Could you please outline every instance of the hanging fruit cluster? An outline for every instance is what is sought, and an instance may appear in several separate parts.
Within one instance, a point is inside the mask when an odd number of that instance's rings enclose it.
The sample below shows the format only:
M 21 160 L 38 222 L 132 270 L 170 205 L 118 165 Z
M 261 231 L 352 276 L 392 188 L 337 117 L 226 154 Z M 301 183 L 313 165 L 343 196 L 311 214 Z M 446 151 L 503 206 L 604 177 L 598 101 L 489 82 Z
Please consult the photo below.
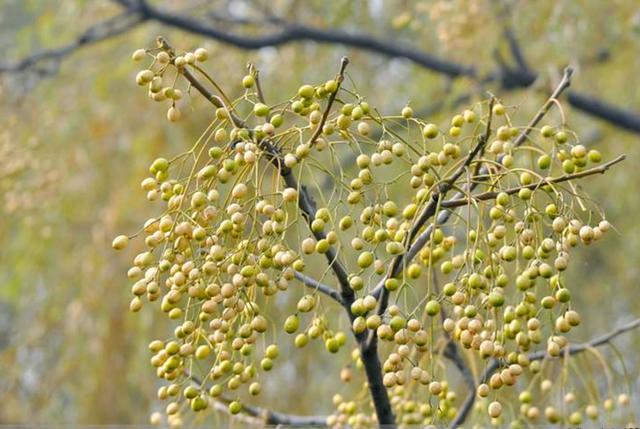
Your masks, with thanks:
M 171 425 L 180 426 L 188 408 L 196 412 L 209 408 L 212 400 L 226 402 L 231 415 L 243 412 L 242 398 L 261 393 L 261 381 L 280 359 L 277 342 L 290 341 L 301 349 L 316 339 L 341 360 L 343 348 L 353 349 L 340 376 L 345 383 L 359 383 L 368 390 L 359 346 L 344 331 L 353 330 L 359 344 L 366 335 L 377 341 L 382 361 L 382 377 L 399 424 L 444 424 L 452 420 L 462 404 L 446 369 L 449 340 L 481 369 L 497 361 L 496 370 L 476 388 L 482 417 L 498 423 L 506 419 L 515 425 L 542 420 L 580 424 L 583 414 L 593 419 L 599 413 L 593 398 L 561 380 L 550 382 L 555 366 L 547 358 L 560 357 L 569 342 L 566 335 L 582 321 L 572 302 L 571 286 L 564 280 L 574 247 L 596 243 L 612 228 L 600 209 L 575 185 L 579 179 L 604 170 L 599 151 L 587 149 L 563 123 L 529 130 L 510 116 L 511 109 L 491 98 L 453 116 L 448 130 L 416 116 L 409 105 L 396 115 L 383 116 L 359 94 L 341 87 L 344 72 L 323 83 L 302 85 L 294 96 L 270 104 L 262 98 L 255 68 L 236 85 L 241 97 L 232 101 L 199 65 L 210 57 L 205 49 L 179 54 L 162 43 L 158 49 L 136 50 L 132 59 L 151 62 L 135 79 L 155 102 L 168 102 L 167 118 L 174 123 L 184 116 L 177 104 L 199 76 L 217 88 L 211 123 L 190 150 L 170 159 L 156 158 L 140 186 L 149 200 L 158 204 L 158 216 L 147 220 L 138 236 L 147 248 L 135 256 L 127 277 L 133 282 L 130 309 L 135 312 L 152 303 L 176 323 L 173 334 L 149 343 L 150 363 L 165 383 L 158 391 Z M 335 394 L 335 411 L 326 421 L 331 426 L 369 427 L 376 424 L 375 412 L 367 394 L 348 398 Z M 276 326 L 269 313 L 275 309 L 274 296 L 285 292 L 299 299 L 282 326 Z M 542 381 L 538 402 L 554 404 L 554 396 L 572 394 L 561 411 L 550 405 L 541 413 L 529 386 Z M 346 269 L 348 293 L 344 293 L 331 271 L 338 265 Z M 344 320 L 326 317 L 328 306 L 345 307 Z M 521 408 L 507 408 L 502 402 L 520 391 Z M 123 235 L 113 240 L 114 249 L 124 249 L 131 238 Z M 424 218 L 425 209 L 436 204 L 432 216 Z M 532 357 L 532 352 L 542 350 L 546 358 Z M 626 394 L 618 399 L 621 404 L 629 403 Z M 151 419 L 158 423 L 163 417 L 156 413 Z

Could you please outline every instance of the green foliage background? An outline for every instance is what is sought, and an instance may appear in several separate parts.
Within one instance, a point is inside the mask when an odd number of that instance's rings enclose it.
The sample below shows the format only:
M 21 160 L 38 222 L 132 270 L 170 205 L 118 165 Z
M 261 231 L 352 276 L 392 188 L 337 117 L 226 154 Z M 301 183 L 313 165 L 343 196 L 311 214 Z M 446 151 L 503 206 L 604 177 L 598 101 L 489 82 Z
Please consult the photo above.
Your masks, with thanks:
M 57 74 L 39 79 L 27 73 L 1 75 L 0 79 L 0 422 L 141 423 L 154 408 L 155 377 L 148 363 L 147 343 L 167 323 L 149 310 L 136 315 L 128 313 L 129 285 L 125 275 L 129 260 L 144 244 L 137 242 L 123 254 L 112 252 L 109 242 L 117 234 L 134 232 L 142 220 L 153 214 L 139 186 L 152 158 L 184 152 L 198 136 L 212 111 L 196 98 L 179 126 L 167 124 L 163 108 L 150 102 L 132 81 L 138 68 L 129 60 L 133 49 L 153 45 L 156 34 L 163 34 L 179 47 L 207 46 L 213 57 L 206 67 L 234 96 L 242 92 L 240 81 L 250 60 L 259 66 L 267 100 L 295 91 L 301 83 L 324 81 L 334 75 L 341 55 L 350 56 L 349 80 L 382 112 L 397 112 L 408 100 L 417 111 L 443 101 L 448 105 L 475 86 L 465 78 L 453 82 L 410 63 L 335 46 L 298 43 L 249 53 L 149 22 L 121 36 L 81 49 L 63 61 Z M 527 117 L 541 104 L 550 81 L 560 75 L 563 65 L 572 64 L 578 69 L 572 87 L 640 113 L 640 57 L 640 7 L 635 1 L 509 1 L 511 17 L 500 16 L 490 0 L 418 1 L 315 1 L 273 0 L 270 8 L 287 19 L 319 27 L 340 28 L 394 40 L 428 52 L 476 66 L 485 73 L 495 69 L 494 50 L 507 51 L 501 30 L 505 21 L 513 26 L 529 62 L 542 78 L 532 89 L 504 93 L 489 84 L 488 88 Z M 605 176 L 590 178 L 582 184 L 603 206 L 619 234 L 609 234 L 604 242 L 575 258 L 571 276 L 580 291 L 576 304 L 586 319 L 573 339 L 585 340 L 639 314 L 637 306 L 640 266 L 639 195 L 640 137 L 581 114 L 563 105 L 570 127 L 578 131 L 588 146 L 600 149 L 606 159 L 625 152 L 629 159 Z M 108 1 L 6 0 L 0 6 L 0 48 L 6 61 L 70 41 L 84 28 L 118 11 L 119 7 Z M 293 404 L 292 413 L 319 413 L 330 410 L 331 392 L 343 390 L 337 374 L 349 357 L 315 361 L 315 346 L 293 355 L 265 388 L 264 405 Z M 616 341 L 624 352 L 632 386 L 638 385 L 640 336 L 636 333 Z M 433 114 L 432 121 L 443 124 L 462 107 Z M 180 9 L 193 2 L 196 15 L 200 2 L 167 1 L 162 6 Z M 240 2 L 240 11 L 265 3 Z M 263 31 L 259 27 L 238 29 L 245 34 Z M 284 316 L 295 300 L 282 303 Z

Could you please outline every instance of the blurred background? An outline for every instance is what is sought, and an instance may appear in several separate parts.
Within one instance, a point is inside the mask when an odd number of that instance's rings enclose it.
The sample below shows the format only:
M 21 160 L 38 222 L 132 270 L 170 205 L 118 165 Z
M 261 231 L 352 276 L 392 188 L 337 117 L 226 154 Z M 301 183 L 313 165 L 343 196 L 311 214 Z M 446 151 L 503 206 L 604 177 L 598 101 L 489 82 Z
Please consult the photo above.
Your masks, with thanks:
M 449 0 L 413 1 L 391 0 L 260 0 L 106 1 L 0 0 L 0 211 L 0 423 L 147 423 L 149 413 L 157 408 L 155 375 L 148 363 L 147 343 L 166 329 L 164 317 L 149 310 L 134 315 L 128 311 L 130 292 L 126 274 L 131 258 L 144 244 L 136 241 L 124 254 L 113 252 L 109 243 L 116 234 L 132 234 L 153 212 L 139 186 L 150 162 L 158 156 L 171 156 L 188 149 L 204 127 L 210 112 L 196 99 L 179 127 L 167 124 L 164 108 L 149 101 L 133 80 L 139 67 L 131 62 L 132 50 L 153 46 L 159 33 L 184 50 L 204 45 L 213 59 L 205 65 L 233 98 L 242 92 L 240 81 L 250 61 L 259 67 L 266 98 L 279 99 L 305 83 L 323 82 L 334 75 L 342 55 L 350 56 L 349 79 L 383 113 L 396 113 L 407 103 L 435 123 L 446 124 L 451 116 L 491 91 L 528 118 L 541 104 L 567 64 L 576 69 L 571 89 L 561 101 L 569 126 L 578 131 L 584 144 L 602 151 L 605 160 L 625 152 L 627 160 L 604 176 L 589 178 L 583 184 L 604 207 L 617 232 L 575 258 L 570 274 L 577 306 L 585 321 L 572 337 L 583 341 L 640 315 L 637 304 L 640 272 L 640 168 L 640 6 L 636 0 L 539 1 Z M 331 411 L 329 380 L 338 380 L 342 360 L 313 361 L 314 346 L 292 356 L 265 387 L 263 405 L 293 404 L 289 411 L 304 414 Z M 631 385 L 637 387 L 640 361 L 640 335 L 634 332 L 615 341 L 624 354 Z M 290 36 L 274 47 L 266 36 L 284 32 Z

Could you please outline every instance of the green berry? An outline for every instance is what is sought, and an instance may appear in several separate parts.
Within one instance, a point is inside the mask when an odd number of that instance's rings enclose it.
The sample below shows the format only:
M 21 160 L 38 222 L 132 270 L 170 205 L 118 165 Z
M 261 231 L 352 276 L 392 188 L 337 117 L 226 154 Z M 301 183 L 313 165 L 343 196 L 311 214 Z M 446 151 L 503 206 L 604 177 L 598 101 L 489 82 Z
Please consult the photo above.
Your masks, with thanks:
M 439 302 L 435 300 L 432 300 L 426 303 L 425 309 L 428 316 L 434 316 L 440 313 L 440 306 Z
M 268 116 L 270 112 L 270 108 L 266 105 L 262 103 L 256 103 L 254 106 L 254 113 L 256 116 L 263 117 Z
M 309 99 L 313 97 L 315 93 L 315 90 L 313 86 L 309 85 L 304 85 L 299 88 L 298 93 L 299 96 L 306 99 Z
M 250 75 L 246 75 L 242 80 L 242 83 L 243 87 L 248 89 L 249 88 L 253 87 L 255 85 L 255 81 L 254 77 Z

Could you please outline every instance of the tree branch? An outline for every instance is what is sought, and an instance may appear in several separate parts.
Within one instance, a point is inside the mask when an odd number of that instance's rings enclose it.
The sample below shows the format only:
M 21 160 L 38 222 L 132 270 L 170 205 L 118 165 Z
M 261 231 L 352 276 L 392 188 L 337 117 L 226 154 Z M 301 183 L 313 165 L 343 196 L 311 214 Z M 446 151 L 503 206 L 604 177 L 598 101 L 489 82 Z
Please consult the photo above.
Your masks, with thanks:
M 583 352 L 588 349 L 605 345 L 609 343 L 618 336 L 632 330 L 640 327 L 640 319 L 636 319 L 610 332 L 595 338 L 588 342 L 571 345 L 565 349 L 565 353 L 572 355 Z M 455 429 L 465 422 L 475 402 L 476 393 L 475 386 L 469 393 L 454 419 L 449 426 L 450 429 Z M 501 367 L 502 363 L 495 359 L 490 361 L 486 368 L 479 377 L 478 384 L 484 383 Z M 539 351 L 528 354 L 528 359 L 531 361 L 544 359 L 549 357 L 546 351 Z
M 146 18 L 192 33 L 202 35 L 242 49 L 259 49 L 265 47 L 275 47 L 294 42 L 309 41 L 332 44 L 341 44 L 373 52 L 391 57 L 399 57 L 406 58 L 424 68 L 453 77 L 462 76 L 473 77 L 476 73 L 475 68 L 451 62 L 417 50 L 411 47 L 366 35 L 349 33 L 340 30 L 332 29 L 325 30 L 291 23 L 280 23 L 282 30 L 276 33 L 258 36 L 243 36 L 224 31 L 218 30 L 207 23 L 197 19 L 180 15 L 151 6 L 148 2 L 140 0 L 136 9 L 138 13 Z
M 301 282 L 306 286 L 328 296 L 340 304 L 344 306 L 341 296 L 339 292 L 329 286 L 322 283 L 316 280 L 297 271 L 294 271 L 294 277 Z
M 226 413 L 232 418 L 241 420 L 250 425 L 257 425 L 259 424 L 266 425 L 309 426 L 327 427 L 327 416 L 305 416 L 283 413 L 260 407 L 242 404 L 242 414 L 232 415 L 230 414 L 228 406 L 231 401 L 224 398 L 217 398 L 209 397 L 209 403 L 217 410 Z M 186 376 L 198 385 L 202 386 L 203 384 L 199 377 L 187 372 Z
M 616 126 L 633 132 L 640 133 L 640 116 L 636 113 L 613 105 L 593 96 L 579 93 L 575 91 L 572 91 L 567 94 L 567 99 L 570 105 L 577 109 L 582 111 L 594 117 L 608 122 Z
M 51 49 L 43 50 L 32 54 L 16 62 L 4 62 L 0 63 L 0 73 L 18 73 L 33 68 L 42 73 L 55 72 L 58 68 L 61 61 L 65 58 L 84 46 L 102 41 L 124 33 L 145 21 L 144 17 L 136 14 L 132 14 L 129 10 L 125 11 L 90 27 L 82 33 L 73 41 L 60 47 Z M 48 63 L 53 65 L 53 69 L 49 71 L 41 66 L 44 63 Z
M 309 141 L 309 145 L 312 146 L 316 141 L 321 134 L 324 126 L 329 115 L 332 106 L 342 83 L 344 79 L 344 74 L 349 62 L 348 57 L 342 57 L 341 62 L 341 66 L 339 71 L 336 77 L 336 89 L 331 94 L 328 101 L 324 112 L 321 119 Z
M 537 74 L 527 66 L 523 55 L 511 30 L 505 31 L 505 36 L 518 67 L 509 67 L 505 64 L 496 71 L 483 78 L 479 77 L 476 67 L 447 60 L 406 45 L 387 41 L 365 34 L 356 34 L 334 29 L 321 29 L 277 20 L 277 25 L 284 29 L 276 33 L 259 36 L 243 36 L 215 28 L 205 21 L 156 8 L 145 1 L 113 0 L 126 9 L 118 18 L 133 20 L 120 27 L 97 37 L 91 30 L 81 36 L 78 40 L 62 47 L 40 52 L 13 63 L 8 62 L 0 63 L 0 72 L 19 72 L 35 66 L 42 61 L 51 60 L 57 63 L 81 47 L 122 33 L 144 21 L 151 20 L 188 32 L 205 36 L 242 49 L 259 49 L 265 47 L 274 47 L 290 43 L 309 41 L 328 44 L 339 44 L 394 58 L 404 58 L 424 69 L 443 74 L 451 78 L 466 77 L 484 83 L 499 80 L 503 89 L 527 88 L 537 79 Z M 569 104 L 581 111 L 629 131 L 640 133 L 640 114 L 619 108 L 594 97 L 571 91 L 568 95 Z M 240 18 L 228 17 L 226 21 L 237 24 L 247 24 Z M 108 21 L 96 24 L 96 28 L 104 26 Z
M 571 174 L 567 174 L 556 177 L 547 178 L 531 184 L 504 189 L 500 191 L 489 191 L 470 196 L 472 200 L 481 201 L 495 199 L 499 193 L 504 193 L 511 195 L 518 193 L 521 189 L 537 189 L 548 184 L 560 183 L 597 174 L 603 174 L 614 165 L 626 159 L 626 155 L 619 155 L 619 156 L 599 166 Z M 439 205 L 443 208 L 453 208 L 468 205 L 470 202 L 468 198 L 464 197 L 442 201 Z

